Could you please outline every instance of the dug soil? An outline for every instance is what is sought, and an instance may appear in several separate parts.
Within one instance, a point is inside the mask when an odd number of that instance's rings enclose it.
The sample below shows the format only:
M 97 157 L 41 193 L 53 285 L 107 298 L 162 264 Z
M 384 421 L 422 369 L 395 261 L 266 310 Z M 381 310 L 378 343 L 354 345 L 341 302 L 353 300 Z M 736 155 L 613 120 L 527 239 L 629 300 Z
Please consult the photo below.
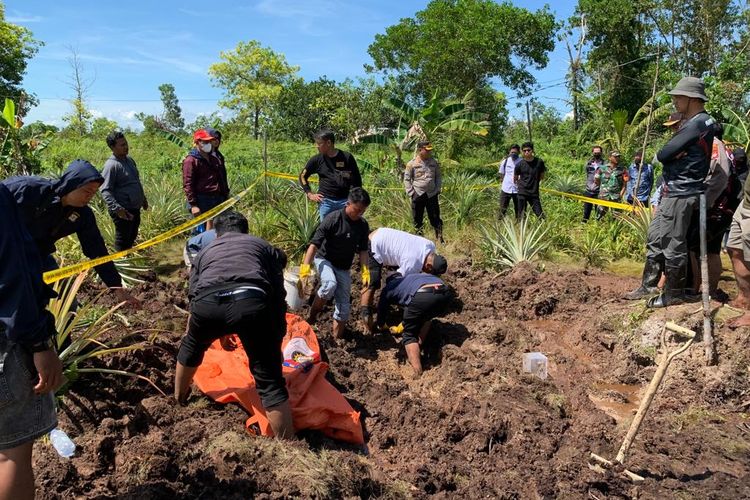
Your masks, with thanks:
M 602 272 L 521 265 L 503 275 L 477 270 L 468 262 L 453 262 L 445 279 L 456 291 L 455 304 L 435 323 L 424 352 L 426 372 L 414 380 L 397 339 L 388 334 L 368 336 L 353 322 L 350 340 L 336 344 L 330 340 L 330 314 L 315 326 L 330 366 L 329 378 L 362 416 L 367 447 L 360 449 L 307 432 L 293 445 L 245 434 L 246 412 L 236 405 L 218 405 L 196 392 L 186 407 L 177 406 L 143 380 L 107 375 L 84 375 L 60 401 L 60 424 L 80 447 L 74 459 L 61 459 L 43 439 L 34 444 L 39 498 L 287 498 L 291 497 L 372 498 L 749 498 L 750 492 L 750 338 L 747 329 L 731 330 L 723 325 L 729 309 L 717 307 L 715 335 L 719 364 L 708 368 L 704 362 L 699 304 L 692 304 L 650 313 L 641 304 L 617 299 L 638 282 Z M 128 321 L 117 328 L 154 341 L 148 349 L 113 357 L 99 366 L 130 371 L 149 378 L 167 394 L 172 390 L 175 356 L 186 321 L 185 283 L 172 277 L 169 282 L 156 280 L 137 287 L 134 294 L 144 302 L 142 310 L 125 312 Z M 646 479 L 637 485 L 615 473 L 600 473 L 587 467 L 591 452 L 613 459 L 656 367 L 657 339 L 666 318 L 698 331 L 698 342 L 674 362 L 625 461 L 628 468 Z M 523 353 L 542 351 L 550 359 L 546 381 L 521 372 Z M 668 348 L 676 348 L 681 339 L 669 339 Z

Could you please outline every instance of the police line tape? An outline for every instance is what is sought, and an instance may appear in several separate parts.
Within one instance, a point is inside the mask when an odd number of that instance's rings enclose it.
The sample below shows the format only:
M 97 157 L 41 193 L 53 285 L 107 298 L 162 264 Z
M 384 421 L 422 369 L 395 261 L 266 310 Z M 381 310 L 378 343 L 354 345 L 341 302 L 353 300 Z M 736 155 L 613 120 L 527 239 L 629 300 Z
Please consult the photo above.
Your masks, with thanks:
M 298 176 L 277 172 L 265 172 L 258 179 L 240 193 L 231 197 L 219 205 L 180 225 L 131 248 L 76 264 L 45 272 L 43 276 L 45 283 L 50 284 L 78 274 L 105 263 L 113 261 L 139 251 L 156 245 L 197 226 L 232 207 L 248 193 L 265 177 L 271 177 L 289 180 L 297 180 Z M 545 188 L 540 188 L 541 191 L 575 200 L 622 210 L 634 210 L 633 205 L 605 200 L 590 198 L 585 196 L 553 190 Z M 472 187 L 473 191 L 499 187 L 500 183 L 494 183 Z M 401 190 L 402 188 L 375 187 L 370 190 Z
M 633 210 L 634 206 L 629 204 L 595 198 L 591 198 L 586 196 L 563 192 L 540 187 L 540 191 L 564 197 L 578 201 L 599 205 L 615 209 L 626 210 Z M 291 174 L 276 172 L 266 172 L 265 176 L 291 180 L 298 180 L 298 177 Z M 498 188 L 502 185 L 499 183 L 491 183 L 472 187 L 472 190 L 483 190 L 493 188 Z M 377 191 L 375 190 L 401 190 L 404 188 L 372 187 L 367 190 Z
M 219 205 L 176 227 L 128 249 L 93 259 L 77 264 L 67 266 L 44 273 L 43 278 L 46 284 L 50 284 L 69 277 L 73 276 L 97 266 L 119 259 L 136 252 L 154 246 L 195 227 L 225 211 L 234 205 L 255 187 L 258 182 L 264 178 L 260 176 L 257 180 L 241 192 L 229 198 Z

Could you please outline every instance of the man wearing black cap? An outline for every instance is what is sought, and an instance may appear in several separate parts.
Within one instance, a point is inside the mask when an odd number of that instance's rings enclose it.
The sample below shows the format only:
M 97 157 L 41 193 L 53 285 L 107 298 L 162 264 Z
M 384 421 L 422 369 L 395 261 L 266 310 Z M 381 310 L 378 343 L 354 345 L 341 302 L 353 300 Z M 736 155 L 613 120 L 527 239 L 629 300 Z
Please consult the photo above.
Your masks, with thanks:
M 417 234 L 421 235 L 423 231 L 423 223 L 425 207 L 430 223 L 435 231 L 436 240 L 445 244 L 443 237 L 443 222 L 440 217 L 440 210 L 438 198 L 442 185 L 442 181 L 439 163 L 432 156 L 433 145 L 428 141 L 422 141 L 417 144 L 416 156 L 407 163 L 404 175 L 404 187 L 411 200 L 412 212 L 414 224 Z
M 684 122 L 678 132 L 657 154 L 657 158 L 663 165 L 663 194 L 660 206 L 649 228 L 647 243 L 647 258 L 640 287 L 626 295 L 627 299 L 637 299 L 653 293 L 663 270 L 666 280 L 662 294 L 647 301 L 648 307 L 657 308 L 684 302 L 685 271 L 688 260 L 687 234 L 691 219 L 698 215 L 699 196 L 705 189 L 703 182 L 708 172 L 716 123 L 705 111 L 704 106 L 708 99 L 705 94 L 703 81 L 693 77 L 684 77 L 670 93 L 676 111 L 682 113 Z

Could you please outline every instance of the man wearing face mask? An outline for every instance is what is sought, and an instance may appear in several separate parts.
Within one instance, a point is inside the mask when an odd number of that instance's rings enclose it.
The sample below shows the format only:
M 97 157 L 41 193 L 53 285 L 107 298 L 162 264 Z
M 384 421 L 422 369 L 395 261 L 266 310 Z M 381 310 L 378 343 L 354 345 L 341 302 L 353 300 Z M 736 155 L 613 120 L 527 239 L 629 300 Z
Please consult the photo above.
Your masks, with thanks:
M 90 259 L 109 255 L 107 248 L 97 225 L 94 213 L 88 204 L 103 183 L 104 179 L 92 164 L 87 161 L 78 159 L 71 163 L 60 178 L 56 181 L 34 176 L 19 176 L 8 178 L 2 182 L 14 196 L 26 228 L 35 243 L 43 263 L 43 271 L 49 271 L 59 267 L 53 256 L 56 241 L 73 233 L 77 235 L 84 255 Z M 114 291 L 119 300 L 127 301 L 133 304 L 138 303 L 122 286 L 121 278 L 112 261 L 95 267 L 96 272 L 105 284 Z
M 498 171 L 501 180 L 500 207 L 499 213 L 500 219 L 506 215 L 511 199 L 513 202 L 514 212 L 518 217 L 518 196 L 517 198 L 518 189 L 514 181 L 514 174 L 515 168 L 521 160 L 520 157 L 520 146 L 517 144 L 510 146 L 509 155 L 500 165 Z
M 602 156 L 602 147 L 597 145 L 592 148 L 592 156 L 586 164 L 585 166 L 586 180 L 586 185 L 585 196 L 595 199 L 599 199 L 600 186 L 595 180 L 595 175 L 597 171 L 605 165 L 605 161 Z M 587 223 L 590 217 L 593 207 L 593 203 L 583 203 L 583 217 L 582 222 Z
M 662 270 L 667 278 L 661 295 L 648 300 L 648 307 L 659 308 L 684 302 L 685 271 L 688 260 L 687 235 L 691 220 L 698 215 L 699 195 L 705 191 L 704 181 L 709 169 L 713 141 L 717 124 L 705 111 L 706 94 L 703 81 L 694 77 L 684 77 L 669 93 L 676 111 L 682 113 L 684 122 L 678 131 L 657 154 L 657 160 L 663 164 L 663 174 L 662 201 L 648 230 L 647 245 L 647 258 L 640 287 L 627 295 L 626 299 L 637 299 L 653 293 Z
M 191 150 L 183 162 L 183 186 L 190 212 L 194 217 L 215 207 L 225 201 L 229 195 L 229 189 L 226 169 L 217 155 L 212 154 L 214 138 L 204 128 L 195 132 L 193 136 L 195 148 Z M 212 229 L 212 221 L 207 221 L 204 229 Z

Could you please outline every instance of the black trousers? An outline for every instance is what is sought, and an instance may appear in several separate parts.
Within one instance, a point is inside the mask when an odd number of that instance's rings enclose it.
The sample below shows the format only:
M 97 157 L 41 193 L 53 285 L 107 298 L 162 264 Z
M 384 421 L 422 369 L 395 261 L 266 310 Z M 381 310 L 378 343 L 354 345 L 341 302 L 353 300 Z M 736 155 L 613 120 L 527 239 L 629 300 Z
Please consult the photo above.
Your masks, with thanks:
M 537 217 L 544 218 L 544 215 L 540 199 L 539 194 L 530 195 L 518 193 L 518 204 L 517 219 L 521 220 L 525 213 L 527 205 L 531 205 L 532 210 Z
M 418 335 L 423 325 L 428 321 L 438 316 L 444 311 L 446 306 L 450 299 L 450 293 L 446 286 L 439 290 L 431 289 L 427 289 L 415 293 L 409 304 L 405 307 L 402 320 L 404 329 L 402 339 L 403 346 L 413 343 L 418 342 Z
M 265 295 L 260 293 L 256 296 L 224 301 L 214 293 L 206 297 L 192 300 L 187 334 L 182 340 L 177 358 L 180 363 L 188 367 L 196 367 L 202 363 L 205 352 L 213 341 L 225 335 L 236 333 L 239 337 L 249 360 L 249 366 L 256 383 L 256 387 L 265 408 L 274 407 L 288 400 L 288 394 L 282 372 L 283 355 L 281 349 L 282 340 L 286 332 L 285 308 L 280 305 L 267 304 L 268 300 Z
M 586 222 L 588 221 L 592 212 L 593 207 L 593 203 L 583 202 L 583 221 Z M 591 191 L 586 189 L 584 195 L 590 198 L 597 199 L 599 194 L 598 192 Z
M 500 209 L 499 214 L 501 218 L 505 216 L 512 199 L 515 214 L 517 218 L 519 210 L 518 201 L 518 197 L 516 193 L 507 193 L 501 190 L 500 195 Z
M 432 197 L 428 197 L 426 194 L 413 198 L 411 203 L 412 213 L 415 228 L 417 233 L 422 234 L 425 207 L 430 223 L 435 230 L 442 230 L 443 222 L 440 217 L 440 210 L 438 198 L 440 196 L 437 194 Z
M 114 246 L 116 251 L 120 251 L 132 248 L 137 237 L 140 224 L 141 221 L 140 210 L 128 210 L 133 217 L 133 220 L 126 220 L 118 217 L 116 213 L 110 213 L 115 227 L 115 237 Z

